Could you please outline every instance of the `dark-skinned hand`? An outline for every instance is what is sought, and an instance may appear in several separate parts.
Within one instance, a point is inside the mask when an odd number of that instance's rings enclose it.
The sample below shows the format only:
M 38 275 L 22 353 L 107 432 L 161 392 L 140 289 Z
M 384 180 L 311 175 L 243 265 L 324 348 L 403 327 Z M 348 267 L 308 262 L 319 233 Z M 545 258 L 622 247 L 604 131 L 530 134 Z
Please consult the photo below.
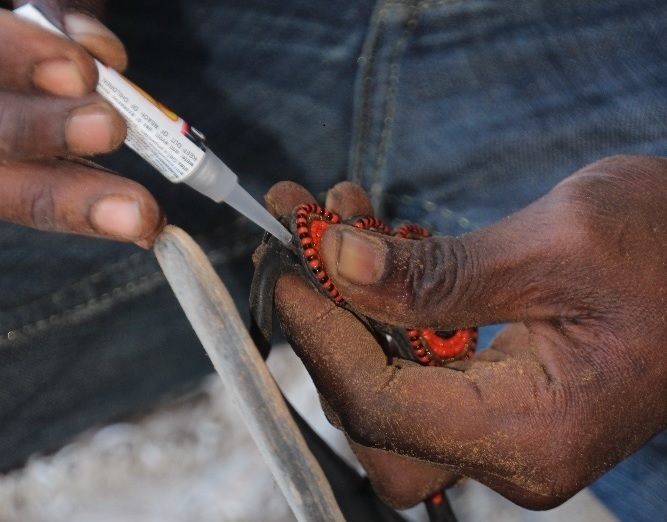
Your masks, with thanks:
M 637 449 L 667 425 L 667 159 L 643 156 L 618 156 L 596 162 L 564 180 L 538 201 L 492 226 L 458 237 L 435 237 L 421 241 L 397 239 L 341 225 L 329 227 L 322 236 L 322 256 L 327 273 L 349 304 L 362 313 L 389 324 L 444 330 L 495 323 L 513 323 L 471 361 L 446 368 L 423 367 L 400 360 L 389 361 L 374 338 L 352 314 L 337 306 L 296 275 L 282 275 L 276 286 L 275 303 L 284 332 L 312 376 L 331 420 L 348 434 L 377 491 L 392 505 L 404 508 L 452 481 L 452 473 L 476 479 L 525 508 L 546 509 L 559 505 Z M 360 188 L 346 182 L 335 187 L 327 196 L 326 206 L 348 217 L 373 210 Z M 315 201 L 303 188 L 285 182 L 274 187 L 267 196 L 267 205 L 274 215 L 287 215 L 299 204 Z
M 164 217 L 154 198 L 139 184 L 111 173 L 79 158 L 114 150 L 122 144 L 126 131 L 125 122 L 109 103 L 95 93 L 98 74 L 91 55 L 122 72 L 128 60 L 123 46 L 117 37 L 96 19 L 102 13 L 105 2 L 92 0 L 42 0 L 32 2 L 73 39 L 69 40 L 44 30 L 14 15 L 9 9 L 27 3 L 22 1 L 0 3 L 0 37 L 0 219 L 46 230 L 78 233 L 134 242 L 145 247 L 150 246 L 164 224 Z

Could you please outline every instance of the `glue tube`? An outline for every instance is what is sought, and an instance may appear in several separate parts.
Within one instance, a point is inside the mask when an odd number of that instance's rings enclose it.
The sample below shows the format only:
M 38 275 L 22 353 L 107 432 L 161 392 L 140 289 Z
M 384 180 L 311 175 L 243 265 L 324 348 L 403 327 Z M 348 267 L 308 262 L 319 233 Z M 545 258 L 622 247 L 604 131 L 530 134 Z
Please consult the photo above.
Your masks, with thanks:
M 291 234 L 261 205 L 238 184 L 238 178 L 206 145 L 204 135 L 113 69 L 96 60 L 99 79 L 96 91 L 114 106 L 127 123 L 126 145 L 137 153 L 173 183 L 183 182 L 217 202 L 225 202 L 281 241 L 287 244 L 291 239 Z M 62 36 L 67 36 L 48 20 L 40 10 L 29 3 L 16 9 L 14 13 Z

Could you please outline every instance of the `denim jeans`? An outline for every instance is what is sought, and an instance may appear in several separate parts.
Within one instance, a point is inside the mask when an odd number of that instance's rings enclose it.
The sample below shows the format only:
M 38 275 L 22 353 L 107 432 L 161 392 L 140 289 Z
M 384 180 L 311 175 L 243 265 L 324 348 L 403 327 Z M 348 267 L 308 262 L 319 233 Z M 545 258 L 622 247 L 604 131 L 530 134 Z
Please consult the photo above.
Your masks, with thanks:
M 411 220 L 442 234 L 460 234 L 494 222 L 530 203 L 571 172 L 597 159 L 617 153 L 667 154 L 667 3 L 663 0 L 446 0 L 414 1 L 205 0 L 110 2 L 108 24 L 126 42 L 132 63 L 127 75 L 206 133 L 212 148 L 239 174 L 242 185 L 258 198 L 277 180 L 296 180 L 318 195 L 337 182 L 349 178 L 368 189 L 380 215 L 393 224 Z M 96 239 L 42 233 L 9 224 L 0 227 L 0 470 L 18 466 L 32 453 L 51 451 L 83 428 L 119 418 L 199 380 L 212 369 L 149 251 Z M 166 209 L 168 219 L 198 238 L 245 314 L 251 270 L 249 257 L 261 233 L 223 205 L 213 204 L 184 186 L 172 185 L 126 149 L 99 161 L 148 187 Z M 593 488 L 622 519 L 656 520 L 667 514 L 664 434 L 599 480 Z M 482 329 L 483 344 L 499 327 Z

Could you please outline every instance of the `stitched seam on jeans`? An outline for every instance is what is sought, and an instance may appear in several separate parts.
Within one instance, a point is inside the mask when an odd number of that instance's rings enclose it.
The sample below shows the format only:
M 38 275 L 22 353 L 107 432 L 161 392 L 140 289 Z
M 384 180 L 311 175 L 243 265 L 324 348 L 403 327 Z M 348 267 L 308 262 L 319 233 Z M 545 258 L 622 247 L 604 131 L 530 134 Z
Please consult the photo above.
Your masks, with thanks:
M 125 283 L 87 301 L 60 311 L 45 318 L 18 326 L 4 333 L 0 339 L 0 348 L 12 342 L 32 334 L 45 332 L 53 327 L 76 324 L 102 312 L 109 310 L 117 304 L 149 293 L 164 284 L 166 280 L 161 270 L 157 270 L 149 274 Z M 232 246 L 208 251 L 206 254 L 212 265 L 216 266 L 246 254 L 257 242 L 256 236 L 239 243 Z M 118 267 L 127 265 L 129 259 L 133 258 L 135 263 L 139 257 L 143 258 L 147 254 L 139 253 L 112 265 L 112 270 L 120 271 Z M 104 272 L 100 271 L 87 277 L 68 287 L 83 286 L 84 281 L 88 281 Z
M 359 111 L 356 120 L 356 132 L 353 132 L 353 139 L 349 170 L 349 179 L 361 185 L 363 184 L 363 174 L 368 142 L 372 125 L 373 75 L 376 63 L 378 44 L 382 36 L 385 23 L 386 11 L 384 10 L 385 2 L 380 1 L 377 4 L 371 17 L 369 34 L 364 44 L 359 60 L 365 60 L 362 66 L 365 70 L 361 80 L 361 84 L 354 95 L 359 97 Z
M 400 76 L 400 61 L 407 47 L 407 42 L 417 28 L 422 11 L 426 8 L 426 2 L 411 2 L 410 8 L 411 12 L 406 22 L 401 36 L 394 46 L 389 68 L 389 86 L 385 104 L 383 123 L 378 150 L 378 156 L 370 191 L 371 200 L 376 209 L 382 210 L 382 193 L 384 185 L 386 162 L 389 149 L 389 143 L 393 128 L 397 93 Z
M 365 42 L 360 60 L 367 60 L 362 66 L 364 70 L 363 76 L 357 81 L 362 84 L 357 86 L 355 96 L 358 106 L 354 119 L 353 134 L 348 171 L 348 179 L 361 185 L 364 185 L 364 166 L 366 159 L 367 147 L 373 120 L 372 102 L 374 90 L 373 75 L 376 63 L 378 43 L 382 36 L 385 25 L 387 8 L 396 7 L 415 6 L 414 0 L 405 0 L 401 1 L 378 1 L 372 14 L 369 34 Z M 431 7 L 445 6 L 460 3 L 464 0 L 432 0 L 421 2 L 419 6 L 420 10 Z

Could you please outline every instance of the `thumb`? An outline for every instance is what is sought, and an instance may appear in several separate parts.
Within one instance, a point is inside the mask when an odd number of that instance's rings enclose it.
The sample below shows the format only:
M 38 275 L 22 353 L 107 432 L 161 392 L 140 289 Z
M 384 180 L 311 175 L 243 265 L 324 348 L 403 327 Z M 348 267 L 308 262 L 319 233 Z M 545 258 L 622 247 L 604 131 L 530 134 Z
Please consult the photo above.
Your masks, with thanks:
M 569 281 L 578 276 L 570 271 L 577 269 L 575 259 L 582 256 L 580 244 L 582 232 L 573 224 L 572 213 L 565 208 L 564 199 L 557 191 L 538 202 L 490 227 L 459 237 L 433 237 L 418 241 L 385 236 L 344 226 L 329 227 L 322 236 L 321 248 L 323 261 L 327 272 L 343 297 L 357 310 L 380 321 L 402 326 L 450 329 L 502 322 L 547 318 L 563 313 L 563 302 L 569 302 L 567 291 Z

